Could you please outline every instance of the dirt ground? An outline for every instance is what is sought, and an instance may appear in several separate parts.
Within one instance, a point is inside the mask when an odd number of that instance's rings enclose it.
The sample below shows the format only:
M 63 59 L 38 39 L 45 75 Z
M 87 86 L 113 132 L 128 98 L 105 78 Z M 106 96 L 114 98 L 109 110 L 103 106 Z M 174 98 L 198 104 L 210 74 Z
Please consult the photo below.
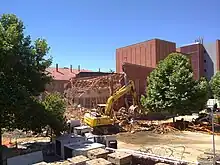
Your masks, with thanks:
M 133 134 L 129 133 L 122 133 L 117 136 L 118 142 L 118 148 L 135 149 L 140 149 L 143 151 L 148 151 L 150 153 L 158 154 L 162 156 L 168 156 L 190 161 L 197 161 L 197 157 L 212 148 L 212 136 L 207 134 L 193 132 L 183 131 L 185 132 L 180 132 L 173 134 L 156 134 L 149 132 L 138 132 Z M 215 136 L 216 148 L 216 149 L 220 148 L 220 136 Z
M 212 148 L 212 136 L 204 133 L 192 132 L 187 131 L 171 133 L 167 134 L 156 134 L 149 131 L 141 132 L 132 133 L 128 132 L 126 133 L 121 133 L 117 135 L 118 144 L 118 148 L 129 149 L 139 150 L 151 153 L 158 155 L 170 157 L 174 157 L 180 159 L 191 161 L 197 161 L 197 157 L 205 152 L 206 152 Z M 43 137 L 37 137 L 39 138 L 34 137 L 32 138 L 29 137 L 25 138 L 20 138 L 17 140 L 18 142 L 31 141 L 45 141 L 45 140 L 49 141 L 49 138 Z M 220 136 L 215 136 L 216 150 L 219 150 L 220 146 Z

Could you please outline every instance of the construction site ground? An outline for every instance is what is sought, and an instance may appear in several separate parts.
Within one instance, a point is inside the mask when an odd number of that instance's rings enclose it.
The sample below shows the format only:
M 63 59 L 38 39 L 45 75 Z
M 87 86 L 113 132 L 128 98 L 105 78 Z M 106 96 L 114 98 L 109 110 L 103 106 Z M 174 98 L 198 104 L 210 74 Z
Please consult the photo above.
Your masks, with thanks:
M 154 133 L 150 131 L 142 131 L 144 132 L 139 132 L 129 133 L 131 132 L 119 133 L 117 136 L 118 144 L 118 148 L 130 149 L 139 150 L 158 155 L 163 156 L 170 157 L 174 157 L 180 159 L 191 161 L 196 161 L 198 156 L 199 156 L 210 150 L 212 147 L 212 136 L 206 133 L 202 133 L 185 131 L 180 132 L 180 131 L 171 133 L 161 134 Z M 18 142 L 38 141 L 47 140 L 49 141 L 49 139 L 44 137 L 28 137 L 24 138 L 18 138 Z M 216 144 L 216 149 L 220 148 L 220 136 L 215 136 Z
M 130 133 L 121 133 L 117 135 L 119 149 L 120 148 L 125 148 L 145 151 L 146 152 L 169 157 L 169 156 L 174 157 L 180 159 L 191 161 L 196 161 L 198 156 L 199 156 L 209 151 L 212 147 L 212 136 L 208 134 L 203 133 L 193 132 L 186 131 L 173 133 L 163 134 L 156 134 L 151 132 L 145 131 L 147 132 L 137 132 L 132 134 Z M 216 146 L 217 149 L 220 148 L 220 136 L 215 136 Z
M 117 135 L 118 144 L 118 148 L 140 150 L 146 152 L 151 153 L 162 156 L 171 157 L 184 160 L 191 161 L 196 161 L 198 156 L 202 155 L 206 152 L 209 152 L 212 147 L 212 135 L 205 133 L 196 132 L 195 130 L 187 131 L 181 131 L 163 123 L 172 123 L 172 118 L 167 120 L 159 121 L 138 121 L 139 123 L 143 123 L 148 125 L 148 126 L 136 127 L 135 124 L 133 129 L 129 130 L 129 125 L 125 126 L 127 132 L 122 132 Z M 20 131 L 10 133 L 5 133 L 3 136 L 3 143 L 8 143 L 11 136 L 12 143 L 16 137 L 18 142 L 40 141 L 49 141 L 49 138 L 43 137 L 26 137 L 31 135 L 21 133 Z M 175 119 L 179 120 L 183 118 L 186 121 L 192 122 L 190 121 L 198 116 L 191 115 L 189 116 L 180 116 Z M 220 148 L 220 136 L 215 135 L 216 145 L 216 149 Z M 152 128 L 152 124 L 154 128 L 153 130 L 142 130 L 142 128 Z M 82 116 L 82 112 L 76 114 L 75 119 L 77 119 L 76 116 Z M 9 156 L 7 153 L 7 157 Z

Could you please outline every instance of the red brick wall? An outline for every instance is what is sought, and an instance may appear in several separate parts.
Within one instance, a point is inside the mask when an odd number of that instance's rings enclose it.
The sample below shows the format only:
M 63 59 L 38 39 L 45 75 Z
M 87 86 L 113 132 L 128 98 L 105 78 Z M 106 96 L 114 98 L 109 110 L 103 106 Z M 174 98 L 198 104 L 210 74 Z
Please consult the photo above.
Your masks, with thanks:
M 217 66 L 216 67 L 217 71 L 220 71 L 220 40 L 216 40 L 216 64 Z
M 189 45 L 178 48 L 177 50 L 183 53 L 189 54 L 191 56 L 192 70 L 193 68 L 194 77 L 195 79 L 199 79 L 200 77 L 204 76 L 204 46 L 203 48 L 202 44 L 191 44 L 193 45 Z
M 157 39 L 152 39 L 154 40 L 151 40 L 143 42 L 128 46 L 116 49 L 116 72 L 122 72 L 122 66 L 124 62 L 140 65 L 148 67 L 155 68 L 157 64 L 160 60 L 165 58 L 168 54 L 175 51 L 176 49 L 176 44 L 171 42 L 161 40 Z

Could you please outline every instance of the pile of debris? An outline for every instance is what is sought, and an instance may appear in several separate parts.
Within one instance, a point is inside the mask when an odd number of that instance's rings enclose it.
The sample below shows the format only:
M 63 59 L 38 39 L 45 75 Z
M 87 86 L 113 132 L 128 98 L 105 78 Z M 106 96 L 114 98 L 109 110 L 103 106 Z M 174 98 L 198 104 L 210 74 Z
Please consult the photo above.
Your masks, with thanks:
M 170 126 L 166 124 L 160 124 L 162 125 L 157 125 L 153 126 L 153 128 L 152 132 L 154 133 L 161 134 L 172 133 L 179 132 L 179 130 L 174 127 Z
M 82 120 L 84 115 L 87 110 L 88 112 L 88 109 L 83 107 L 77 106 L 79 107 L 75 106 L 68 106 L 66 109 L 65 114 L 63 115 L 65 115 L 67 120 Z
M 186 130 L 194 132 L 195 131 L 204 133 L 213 134 L 211 125 L 203 125 L 200 124 L 196 125 L 190 125 L 188 129 Z M 215 124 L 214 130 L 215 129 L 214 133 L 215 135 L 219 135 L 220 137 L 219 128 L 220 130 L 220 125 Z
M 84 107 L 91 108 L 93 108 L 94 105 L 106 102 L 111 93 L 115 92 L 117 90 L 121 87 L 123 79 L 123 74 L 114 73 L 103 76 L 93 77 L 76 78 L 72 78 L 66 86 L 65 85 L 64 96 L 65 98 L 70 105 L 76 104 L 80 104 Z
M 151 122 L 141 121 L 136 121 L 132 124 L 127 121 L 128 120 L 123 120 L 120 124 L 120 125 L 123 129 L 124 131 L 128 132 L 132 132 L 132 133 L 136 132 L 145 131 L 150 131 L 157 134 L 163 134 L 179 132 L 181 130 L 175 127 L 170 123 L 158 124 L 152 124 Z

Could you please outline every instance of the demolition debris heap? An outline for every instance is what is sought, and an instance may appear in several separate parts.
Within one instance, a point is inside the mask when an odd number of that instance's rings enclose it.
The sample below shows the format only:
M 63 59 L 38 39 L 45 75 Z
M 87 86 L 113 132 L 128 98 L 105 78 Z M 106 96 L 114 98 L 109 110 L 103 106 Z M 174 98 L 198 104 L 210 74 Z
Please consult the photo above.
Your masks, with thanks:
M 82 107 L 91 108 L 95 105 L 97 104 L 106 103 L 107 100 L 109 96 L 121 87 L 123 82 L 123 74 L 115 73 L 114 73 L 102 76 L 91 77 L 75 78 L 70 79 L 70 80 L 65 87 L 64 94 L 64 96 L 67 101 L 70 105 L 76 105 L 80 104 Z

